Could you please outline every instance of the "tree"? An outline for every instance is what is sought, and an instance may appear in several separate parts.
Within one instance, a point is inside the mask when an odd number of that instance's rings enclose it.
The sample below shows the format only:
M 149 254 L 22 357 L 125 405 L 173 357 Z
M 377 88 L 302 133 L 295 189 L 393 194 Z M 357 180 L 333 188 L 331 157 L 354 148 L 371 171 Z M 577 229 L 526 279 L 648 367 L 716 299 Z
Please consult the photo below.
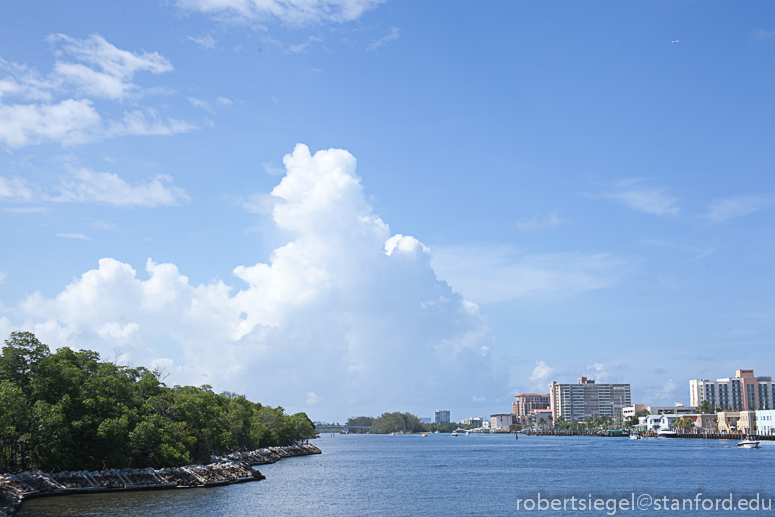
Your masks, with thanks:
M 4 379 L 15 384 L 27 395 L 38 364 L 49 355 L 50 351 L 48 347 L 40 342 L 31 332 L 14 331 L 5 343 L 0 361 L 0 379 Z
M 244 396 L 231 393 L 215 394 L 209 386 L 166 387 L 157 374 L 144 368 L 132 368 L 102 361 L 96 352 L 86 350 L 74 351 L 65 347 L 52 353 L 30 333 L 13 332 L 0 356 L 0 468 L 12 472 L 30 469 L 49 471 L 135 467 L 139 468 L 177 466 L 193 462 L 209 462 L 211 455 L 270 446 L 290 445 L 315 436 L 317 431 L 305 413 L 286 415 L 281 407 L 273 408 L 248 401 Z

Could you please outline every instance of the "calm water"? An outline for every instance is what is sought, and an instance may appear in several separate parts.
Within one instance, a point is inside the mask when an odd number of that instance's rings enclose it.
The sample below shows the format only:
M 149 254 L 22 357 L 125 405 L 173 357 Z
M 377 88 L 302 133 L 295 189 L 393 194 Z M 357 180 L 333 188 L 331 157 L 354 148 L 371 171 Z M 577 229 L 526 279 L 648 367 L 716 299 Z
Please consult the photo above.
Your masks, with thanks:
M 611 510 L 589 511 L 572 511 L 572 504 L 580 508 L 579 498 L 625 498 L 629 501 L 645 493 L 653 498 L 648 510 L 616 509 L 616 515 L 775 515 L 775 510 L 763 511 L 716 511 L 658 511 L 653 499 L 694 498 L 699 491 L 702 499 L 728 499 L 731 491 L 735 505 L 740 498 L 762 497 L 775 499 L 775 442 L 763 442 L 759 450 L 741 450 L 731 441 L 644 439 L 638 441 L 618 438 L 522 437 L 516 442 L 513 435 L 481 435 L 452 437 L 441 434 L 425 436 L 342 435 L 326 436 L 314 442 L 324 454 L 290 459 L 259 468 L 268 480 L 219 488 L 58 497 L 26 502 L 19 516 L 181 517 L 222 515 L 241 516 L 440 515 L 609 515 Z M 567 511 L 524 511 L 524 500 L 531 498 L 535 504 L 539 491 L 542 498 L 578 499 L 566 504 Z

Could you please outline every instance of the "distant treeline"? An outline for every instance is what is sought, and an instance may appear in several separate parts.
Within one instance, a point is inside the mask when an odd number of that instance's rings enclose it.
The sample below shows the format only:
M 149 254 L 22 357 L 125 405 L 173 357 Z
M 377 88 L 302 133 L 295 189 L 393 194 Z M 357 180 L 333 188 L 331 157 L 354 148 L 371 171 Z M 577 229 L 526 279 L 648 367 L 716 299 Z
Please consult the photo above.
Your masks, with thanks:
M 371 426 L 371 434 L 385 434 L 397 432 L 411 433 L 412 432 L 429 432 L 438 431 L 442 433 L 451 432 L 457 428 L 470 429 L 475 428 L 475 425 L 463 425 L 455 423 L 427 424 L 422 424 L 417 416 L 409 413 L 394 412 L 390 413 L 384 413 L 378 418 L 362 416 L 349 418 L 347 422 L 347 426 L 362 426 L 366 427 Z
M 54 354 L 30 332 L 13 332 L 5 343 L 0 360 L 0 469 L 11 472 L 35 469 L 50 472 L 85 469 L 163 467 L 209 462 L 211 455 L 271 446 L 288 445 L 315 436 L 315 428 L 305 413 L 286 415 L 281 407 L 274 408 L 249 401 L 243 396 L 231 393 L 215 394 L 207 384 L 200 387 L 180 386 L 168 387 L 160 381 L 160 374 L 141 367 L 133 368 L 102 361 L 96 352 L 61 348 Z

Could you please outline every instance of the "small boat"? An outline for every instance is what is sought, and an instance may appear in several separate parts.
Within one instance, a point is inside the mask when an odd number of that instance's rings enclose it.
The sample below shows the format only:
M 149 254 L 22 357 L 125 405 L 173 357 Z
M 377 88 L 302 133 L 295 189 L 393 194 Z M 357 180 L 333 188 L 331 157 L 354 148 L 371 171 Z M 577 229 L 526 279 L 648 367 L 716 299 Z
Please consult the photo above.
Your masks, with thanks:
M 425 432 L 423 432 L 422 435 L 422 437 L 426 437 L 429 435 Z
M 456 437 L 458 436 L 457 432 L 454 432 L 454 430 L 451 434 L 452 437 Z
M 737 447 L 749 449 L 752 449 L 759 448 L 760 442 L 755 440 L 750 437 L 748 437 L 748 438 L 742 441 L 737 444 Z
M 642 439 L 641 435 L 638 433 L 634 433 L 630 434 L 630 439 L 633 440 L 638 440 Z
M 677 432 L 668 428 L 660 428 L 657 432 L 657 437 L 664 438 L 676 438 L 677 436 Z

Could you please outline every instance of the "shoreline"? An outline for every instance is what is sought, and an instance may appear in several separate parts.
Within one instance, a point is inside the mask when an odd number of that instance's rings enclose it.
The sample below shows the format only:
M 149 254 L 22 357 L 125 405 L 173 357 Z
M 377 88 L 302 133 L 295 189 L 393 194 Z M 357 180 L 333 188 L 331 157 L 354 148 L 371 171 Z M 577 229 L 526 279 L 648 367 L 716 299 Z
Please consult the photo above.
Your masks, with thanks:
M 247 452 L 238 452 L 211 458 L 210 464 L 156 469 L 108 469 L 100 471 L 65 471 L 57 473 L 45 473 L 38 471 L 28 471 L 17 474 L 0 474 L 0 517 L 10 517 L 18 511 L 25 500 L 36 498 L 77 494 L 196 488 L 207 488 L 267 479 L 254 466 L 274 463 L 285 458 L 318 454 L 323 452 L 312 444 L 271 447 Z

